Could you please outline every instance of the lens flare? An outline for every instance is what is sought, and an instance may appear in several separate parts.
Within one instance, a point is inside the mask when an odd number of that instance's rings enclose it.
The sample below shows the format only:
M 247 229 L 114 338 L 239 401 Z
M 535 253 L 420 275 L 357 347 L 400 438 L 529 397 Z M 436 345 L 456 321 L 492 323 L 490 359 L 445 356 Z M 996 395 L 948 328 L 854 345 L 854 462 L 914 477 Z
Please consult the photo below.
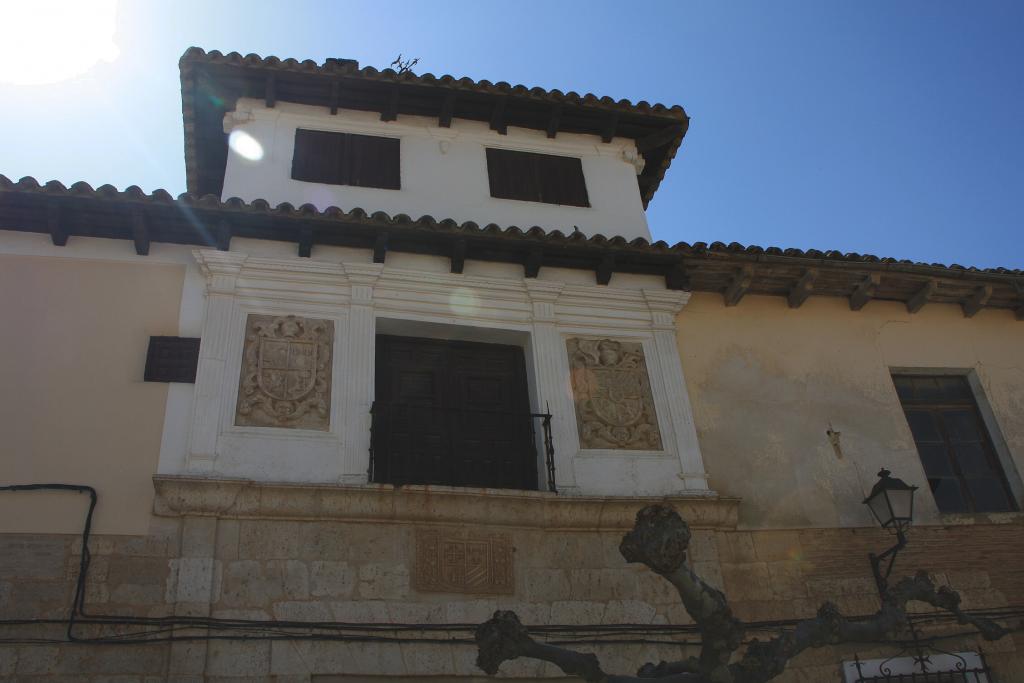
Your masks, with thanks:
M 86 73 L 100 61 L 113 62 L 119 55 L 120 51 L 115 41 L 117 0 L 51 0 L 47 2 L 3 2 L 3 18 L 0 22 L 0 83 L 19 85 L 41 85 L 61 82 Z
M 262 145 L 258 140 L 248 133 L 240 129 L 232 130 L 229 136 L 229 146 L 233 152 L 250 161 L 258 161 L 262 159 L 264 155 L 264 150 Z
M 449 297 L 449 306 L 452 311 L 459 315 L 468 316 L 476 314 L 480 309 L 480 299 L 474 291 L 467 288 L 461 287 L 454 290 Z

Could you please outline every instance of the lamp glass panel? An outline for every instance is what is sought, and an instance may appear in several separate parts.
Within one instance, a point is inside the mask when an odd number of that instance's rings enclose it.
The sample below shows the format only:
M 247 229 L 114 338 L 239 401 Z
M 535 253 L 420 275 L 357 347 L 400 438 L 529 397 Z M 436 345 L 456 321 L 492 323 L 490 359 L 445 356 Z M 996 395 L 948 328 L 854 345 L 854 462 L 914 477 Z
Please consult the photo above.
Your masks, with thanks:
M 913 489 L 892 489 L 887 492 L 894 517 L 899 520 L 910 520 L 912 516 Z
M 872 512 L 875 516 L 881 526 L 886 527 L 891 523 L 893 516 L 886 494 L 883 490 L 868 500 L 868 505 Z

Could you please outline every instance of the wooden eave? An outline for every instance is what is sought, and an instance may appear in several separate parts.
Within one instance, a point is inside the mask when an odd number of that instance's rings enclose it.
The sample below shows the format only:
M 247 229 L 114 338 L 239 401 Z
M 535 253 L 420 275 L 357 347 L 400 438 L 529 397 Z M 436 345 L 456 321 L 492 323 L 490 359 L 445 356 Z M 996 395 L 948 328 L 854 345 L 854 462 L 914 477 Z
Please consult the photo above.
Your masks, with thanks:
M 688 128 L 689 119 L 682 108 L 579 94 L 449 76 L 421 75 L 362 67 L 345 60 L 329 60 L 324 64 L 233 53 L 227 55 L 190 48 L 180 59 L 187 187 L 190 193 L 221 195 L 227 156 L 227 137 L 223 130 L 223 117 L 241 97 L 263 99 L 270 107 L 281 101 L 321 107 L 331 114 L 340 109 L 380 112 L 382 120 L 394 120 L 399 114 L 437 118 L 442 127 L 455 118 L 487 122 L 499 133 L 512 126 L 543 130 L 551 137 L 560 132 L 592 134 L 608 142 L 612 135 L 636 140 L 646 163 L 637 181 L 645 207 L 654 195 Z
M 747 294 L 781 296 L 796 308 L 809 296 L 844 297 L 856 311 L 876 300 L 904 302 L 912 313 L 929 303 L 958 303 L 969 318 L 983 308 L 1011 310 L 1024 321 L 1024 270 L 980 269 L 909 262 L 864 255 L 722 244 L 649 242 L 643 239 L 566 234 L 537 227 L 526 229 L 409 216 L 330 208 L 321 212 L 309 204 L 297 208 L 287 203 L 272 207 L 262 199 L 247 203 L 235 198 L 222 202 L 217 196 L 184 194 L 176 199 L 162 189 L 148 195 L 135 186 L 121 192 L 108 185 L 95 189 L 83 182 L 67 188 L 55 180 L 43 185 L 28 177 L 15 183 L 0 174 L 0 229 L 49 234 L 54 244 L 64 245 L 78 236 L 127 240 L 141 256 L 149 252 L 151 243 L 185 244 L 227 250 L 233 237 L 293 242 L 298 256 L 310 256 L 318 245 L 344 246 L 372 250 L 376 261 L 383 262 L 391 251 L 448 257 L 456 274 L 467 259 L 522 264 L 525 277 L 536 277 L 541 268 L 556 267 L 589 270 L 597 283 L 608 283 L 617 272 L 664 276 L 668 288 L 722 293 L 724 303 L 738 306 Z

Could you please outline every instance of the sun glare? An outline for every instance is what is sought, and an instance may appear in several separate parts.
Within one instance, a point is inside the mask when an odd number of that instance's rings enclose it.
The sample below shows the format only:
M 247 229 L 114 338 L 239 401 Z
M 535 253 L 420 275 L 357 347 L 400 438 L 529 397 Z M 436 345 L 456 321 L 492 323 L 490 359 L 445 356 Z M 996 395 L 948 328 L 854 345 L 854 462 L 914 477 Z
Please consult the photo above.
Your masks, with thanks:
M 51 0 L 47 2 L 6 2 L 2 4 L 3 19 L 0 23 L 0 83 L 20 85 L 37 85 L 57 83 L 84 74 L 100 61 L 112 62 L 119 56 L 119 50 L 114 42 L 117 0 Z
M 231 130 L 229 137 L 229 147 L 237 154 L 250 161 L 257 161 L 261 160 L 264 154 L 263 147 L 259 141 L 247 132 L 239 129 Z

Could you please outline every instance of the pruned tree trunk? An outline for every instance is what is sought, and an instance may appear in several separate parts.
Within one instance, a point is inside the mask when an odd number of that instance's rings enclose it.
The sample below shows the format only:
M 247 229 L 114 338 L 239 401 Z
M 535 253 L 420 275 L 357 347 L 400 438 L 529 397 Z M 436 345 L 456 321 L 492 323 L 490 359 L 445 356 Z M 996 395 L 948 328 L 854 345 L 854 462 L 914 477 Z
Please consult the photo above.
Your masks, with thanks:
M 690 538 L 689 527 L 673 508 L 663 505 L 652 505 L 639 510 L 633 529 L 624 536 L 619 550 L 627 562 L 641 563 L 673 584 L 702 637 L 701 656 L 681 661 L 644 664 L 635 676 L 613 675 L 603 671 L 596 655 L 536 642 L 512 611 L 500 611 L 477 629 L 478 667 L 493 676 L 504 661 L 524 657 L 550 662 L 569 675 L 579 676 L 589 683 L 764 683 L 781 674 L 792 659 L 808 648 L 844 643 L 873 643 L 897 638 L 909 629 L 906 605 L 911 600 L 923 602 L 952 613 L 960 624 L 975 626 L 985 640 L 997 640 L 1009 632 L 993 620 L 967 615 L 960 608 L 960 595 L 946 587 L 936 587 L 925 571 L 901 580 L 884 593 L 880 610 L 872 618 L 848 621 L 830 601 L 822 604 L 815 617 L 803 621 L 768 641 L 752 640 L 741 657 L 736 657 L 745 633 L 744 624 L 733 615 L 724 593 L 706 583 L 686 565 L 686 555 Z

